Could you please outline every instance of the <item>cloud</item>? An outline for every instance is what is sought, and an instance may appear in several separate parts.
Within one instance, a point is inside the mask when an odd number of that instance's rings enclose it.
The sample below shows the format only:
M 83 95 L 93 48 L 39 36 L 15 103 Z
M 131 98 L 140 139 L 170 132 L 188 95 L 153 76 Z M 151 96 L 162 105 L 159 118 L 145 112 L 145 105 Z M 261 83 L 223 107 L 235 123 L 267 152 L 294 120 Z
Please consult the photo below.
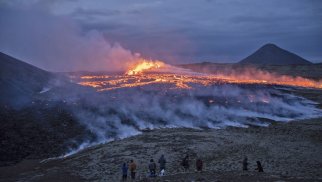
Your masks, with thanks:
M 89 16 L 94 18 L 97 17 L 104 16 L 102 17 L 107 16 L 113 16 L 118 15 L 122 12 L 118 10 L 99 9 L 89 9 L 79 8 L 75 10 L 72 14 L 72 16 L 76 17 L 81 16 Z
M 124 71 L 131 62 L 137 59 L 130 50 L 124 49 L 119 43 L 109 43 L 100 32 L 93 30 L 87 32 L 83 32 L 76 22 L 68 16 L 60 16 L 54 15 L 37 6 L 32 6 L 21 8 L 17 8 L 10 6 L 1 6 L 0 31 L 0 50 L 4 52 L 17 57 L 39 67 L 53 71 L 70 71 L 79 70 L 102 71 Z
M 139 6 L 134 2 L 130 2 L 115 6 L 114 8 L 125 13 L 121 15 L 115 16 L 111 19 L 106 19 L 95 24 L 84 21 L 81 23 L 88 29 L 98 29 L 113 37 L 120 37 L 122 44 L 134 50 L 147 51 L 134 43 L 139 39 L 148 44 L 153 44 L 153 50 L 149 50 L 148 55 L 159 56 L 159 58 L 167 58 L 167 56 L 159 55 L 159 52 L 166 52 L 176 59 L 169 62 L 186 62 L 205 59 L 211 60 L 234 61 L 238 61 L 249 54 L 255 49 L 268 42 L 273 42 L 287 49 L 292 50 L 304 57 L 318 62 L 318 56 L 322 60 L 321 50 L 322 44 L 315 41 L 322 42 L 318 32 L 322 32 L 322 27 L 318 22 L 322 17 L 318 7 L 321 3 L 317 1 L 282 1 L 284 2 L 274 1 L 265 2 L 232 0 L 226 1 L 197 1 L 187 0 L 184 4 L 179 1 L 168 1 L 166 0 L 161 3 L 156 3 L 159 1 L 151 1 L 143 6 Z M 182 40 L 178 42 L 189 42 L 189 44 L 182 49 L 172 51 L 168 49 L 173 44 L 171 40 L 177 39 Z M 164 43 L 159 44 L 158 38 Z M 172 37 L 167 40 L 167 37 Z
M 176 63 L 183 63 L 203 60 L 226 61 L 231 62 L 240 60 L 257 48 L 268 42 L 273 42 L 286 49 L 293 51 L 303 57 L 312 61 L 322 61 L 322 24 L 318 22 L 322 19 L 322 8 L 320 1 L 311 0 L 307 1 L 294 0 L 276 1 L 278 0 L 260 2 L 252 0 L 246 1 L 236 0 L 218 1 L 220 0 L 202 1 L 186 0 L 183 4 L 180 0 L 146 1 L 132 1 L 128 0 L 122 1 L 115 0 L 107 1 L 98 0 L 94 2 L 90 1 L 80 0 L 67 2 L 59 1 L 45 6 L 56 14 L 62 14 L 76 21 L 79 25 L 82 33 L 97 31 L 112 42 L 120 42 L 122 46 L 135 52 L 139 52 L 148 57 L 156 59 L 163 59 L 167 62 Z

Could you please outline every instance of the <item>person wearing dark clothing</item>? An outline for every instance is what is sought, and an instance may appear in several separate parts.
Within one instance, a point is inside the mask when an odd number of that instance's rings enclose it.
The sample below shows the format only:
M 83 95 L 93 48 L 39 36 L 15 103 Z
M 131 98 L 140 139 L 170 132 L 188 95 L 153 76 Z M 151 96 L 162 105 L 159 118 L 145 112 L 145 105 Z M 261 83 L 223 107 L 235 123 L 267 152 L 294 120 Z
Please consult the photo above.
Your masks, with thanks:
M 150 160 L 149 169 L 150 173 L 150 177 L 156 177 L 156 164 L 153 159 Z
M 263 168 L 260 162 L 260 161 L 255 162 L 257 163 L 257 168 L 254 170 L 258 170 L 258 172 L 263 172 Z
M 135 179 L 136 171 L 136 165 L 134 161 L 132 160 L 131 159 L 129 167 L 130 169 L 131 175 L 131 179 L 134 180 Z
M 199 172 L 201 172 L 203 168 L 203 162 L 199 157 L 196 161 L 196 170 Z
M 248 159 L 249 158 L 245 157 L 242 163 L 243 165 L 243 170 L 246 171 L 248 170 Z
M 181 164 L 184 168 L 185 171 L 188 171 L 189 169 L 189 157 L 187 154 L 183 160 L 182 160 Z
M 128 169 L 128 167 L 126 163 L 123 163 L 122 168 L 122 180 L 125 181 L 126 181 L 127 177 Z
M 166 160 L 164 156 L 165 155 L 161 155 L 160 160 L 159 158 L 158 162 L 160 165 L 160 173 L 163 169 L 165 171 Z

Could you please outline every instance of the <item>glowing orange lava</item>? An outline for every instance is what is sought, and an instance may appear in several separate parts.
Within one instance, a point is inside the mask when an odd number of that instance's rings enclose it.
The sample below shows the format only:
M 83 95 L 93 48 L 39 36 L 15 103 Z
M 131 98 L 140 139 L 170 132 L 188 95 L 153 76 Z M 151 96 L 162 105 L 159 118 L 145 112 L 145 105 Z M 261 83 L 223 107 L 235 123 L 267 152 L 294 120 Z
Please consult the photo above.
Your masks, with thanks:
M 127 75 L 136 75 L 144 72 L 145 71 L 149 70 L 156 69 L 163 67 L 165 64 L 163 62 L 159 61 L 150 61 L 143 59 L 140 63 L 136 65 L 132 68 L 127 71 L 126 74 Z
M 180 72 L 180 68 L 168 65 L 159 61 L 148 61 L 144 59 L 127 71 L 125 75 L 83 75 L 77 81 L 80 85 L 93 87 L 97 89 L 97 91 L 105 91 L 123 88 L 137 87 L 154 84 L 162 84 L 170 86 L 175 89 L 191 89 L 196 85 L 208 86 L 216 84 L 228 83 L 233 84 L 251 84 L 274 85 L 305 87 L 322 89 L 322 81 L 316 81 L 300 77 L 283 76 L 257 70 L 249 72 L 244 72 L 236 74 L 205 74 L 193 72 L 192 71 Z M 162 72 L 161 69 L 170 70 L 169 72 Z M 149 72 L 153 71 L 153 73 L 146 73 Z M 262 102 L 267 102 L 266 100 Z
M 178 89 L 189 89 L 193 88 L 193 85 L 197 85 L 208 86 L 218 84 L 228 83 L 233 84 L 253 84 L 274 85 L 293 86 L 315 88 L 322 88 L 322 83 L 303 78 L 285 78 L 285 77 L 278 79 L 264 80 L 253 78 L 254 79 L 247 78 L 240 79 L 233 77 L 218 75 L 179 75 L 171 73 L 148 73 L 150 74 L 130 75 L 124 75 L 110 76 L 102 80 L 102 76 L 87 76 L 78 82 L 80 85 L 93 87 L 97 89 L 97 91 L 105 91 L 123 88 L 137 87 L 154 84 L 166 84 L 171 85 L 171 88 Z

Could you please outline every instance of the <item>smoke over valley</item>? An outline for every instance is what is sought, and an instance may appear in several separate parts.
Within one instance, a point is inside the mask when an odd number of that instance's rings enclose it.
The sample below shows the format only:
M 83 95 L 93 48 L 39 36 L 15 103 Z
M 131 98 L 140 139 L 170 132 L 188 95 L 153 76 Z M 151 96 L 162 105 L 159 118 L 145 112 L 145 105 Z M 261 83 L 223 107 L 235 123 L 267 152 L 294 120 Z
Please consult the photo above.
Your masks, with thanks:
M 322 63 L 317 63 L 321 56 L 320 26 L 317 22 L 321 19 L 320 3 L 309 1 L 305 4 L 300 1 L 293 1 L 286 4 L 274 0 L 269 2 L 241 1 L 184 1 L 137 1 L 85 1 L 81 0 L 65 1 L 36 0 L 30 1 L 0 1 L 0 181 L 67 181 L 119 181 L 121 170 L 126 177 L 130 160 L 137 162 L 138 181 L 153 177 L 168 181 L 186 179 L 182 181 L 198 181 L 202 179 L 229 181 L 235 176 L 238 181 L 278 181 L 289 175 L 292 182 L 300 174 L 299 180 L 321 180 L 320 169 L 322 158 L 315 157 L 321 152 L 322 84 Z M 161 156 L 167 159 L 165 175 L 147 174 L 147 162 L 152 163 Z M 199 173 L 179 162 L 186 155 L 182 161 L 196 163 L 203 159 L 206 169 Z M 250 170 L 254 168 L 262 173 L 264 167 L 266 174 L 259 176 Z M 217 178 L 218 173 L 225 178 Z
M 76 151 L 98 143 L 103 143 L 136 135 L 148 130 L 164 128 L 188 128 L 205 129 L 209 128 L 222 129 L 230 126 L 237 127 L 261 126 L 265 127 L 273 123 L 320 117 L 322 114 L 322 110 L 317 107 L 317 103 L 300 96 L 294 95 L 298 89 L 313 89 L 321 87 L 320 82 L 299 77 L 295 78 L 287 76 L 280 77 L 276 75 L 250 68 L 239 72 L 235 70 L 234 74 L 222 72 L 218 74 L 200 73 L 158 62 L 145 62 L 133 67 L 133 71 L 111 74 L 101 73 L 86 73 L 76 72 L 65 75 L 71 79 L 72 86 L 66 87 L 69 83 L 63 83 L 62 88 L 57 90 L 55 85 L 46 85 L 39 93 L 48 100 L 55 102 L 63 102 L 64 108 L 71 112 L 80 124 L 86 127 L 94 137 L 85 139 L 73 150 L 65 155 L 72 154 Z M 252 78 L 249 73 L 258 73 Z M 235 75 L 243 75 L 241 79 Z M 75 83 L 82 85 L 76 87 Z

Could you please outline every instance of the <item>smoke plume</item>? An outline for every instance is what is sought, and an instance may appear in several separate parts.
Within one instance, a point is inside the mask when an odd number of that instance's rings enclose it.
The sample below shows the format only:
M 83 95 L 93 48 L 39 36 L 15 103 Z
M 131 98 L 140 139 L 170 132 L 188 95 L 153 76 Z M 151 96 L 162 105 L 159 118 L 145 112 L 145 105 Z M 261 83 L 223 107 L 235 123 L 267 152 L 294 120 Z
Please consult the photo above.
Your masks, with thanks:
M 2 3 L 0 7 L 0 50 L 19 59 L 24 60 L 38 67 L 51 71 L 75 71 L 79 70 L 94 71 L 125 71 L 129 64 L 137 59 L 137 56 L 117 43 L 109 43 L 100 32 L 93 30 L 84 33 L 81 28 L 72 18 L 61 15 L 54 15 L 49 9 L 37 4 L 26 6 L 17 7 Z
M 273 122 L 287 122 L 293 120 L 312 118 L 317 117 L 322 115 L 322 111 L 316 107 L 314 102 L 298 96 L 291 95 L 276 87 L 261 85 L 242 85 L 226 84 L 224 83 L 211 86 L 199 86 L 195 85 L 193 89 L 171 89 L 171 84 L 160 84 L 148 85 L 141 87 L 127 88 L 95 93 L 90 96 L 83 95 L 71 109 L 81 123 L 89 128 L 98 138 L 97 143 L 105 142 L 138 134 L 147 129 L 168 128 L 178 127 L 199 128 L 224 128 L 228 126 L 242 127 L 255 126 L 267 126 Z M 86 148 L 94 143 L 88 143 L 88 145 L 81 145 Z M 70 104 L 76 100 L 69 100 Z

